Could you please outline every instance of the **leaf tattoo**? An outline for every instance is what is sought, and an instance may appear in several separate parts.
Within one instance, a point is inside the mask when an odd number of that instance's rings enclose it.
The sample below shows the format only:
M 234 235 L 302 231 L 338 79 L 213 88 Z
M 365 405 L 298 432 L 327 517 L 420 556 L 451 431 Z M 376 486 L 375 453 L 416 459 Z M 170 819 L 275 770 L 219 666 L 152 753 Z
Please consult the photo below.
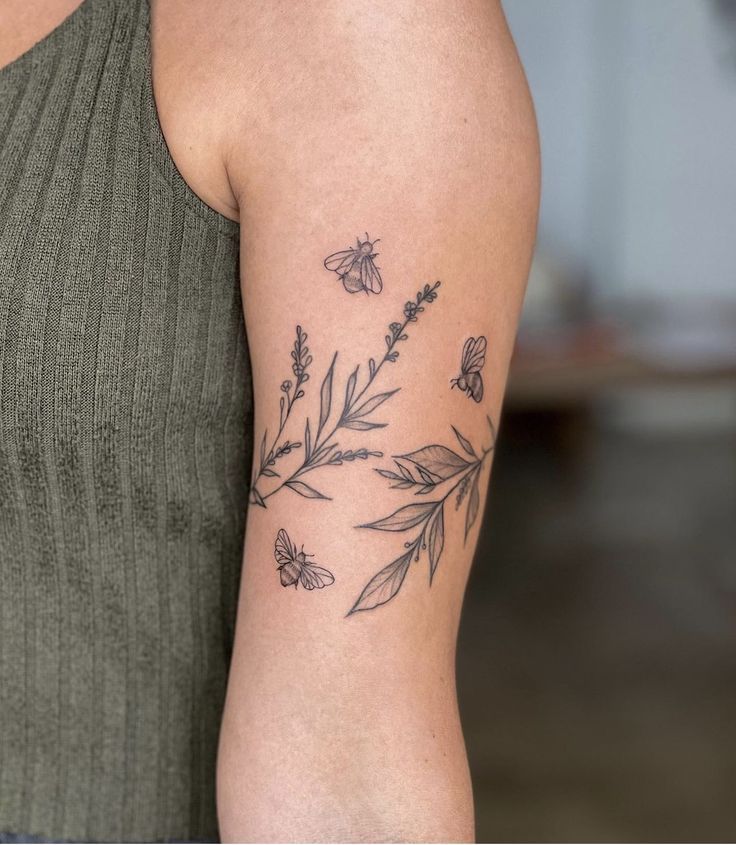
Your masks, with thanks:
M 280 476 L 274 468 L 277 461 L 302 446 L 301 442 L 280 441 L 295 402 L 305 395 L 303 386 L 309 379 L 308 369 L 313 360 L 307 345 L 307 334 L 297 325 L 295 342 L 290 354 L 292 359 L 292 371 L 295 377 L 295 383 L 288 379 L 282 382 L 280 389 L 283 395 L 279 398 L 280 420 L 278 429 L 271 446 L 267 447 L 268 431 L 265 430 L 261 441 L 258 466 L 254 465 L 254 473 L 251 485 L 250 501 L 263 506 L 263 498 L 257 488 L 258 481 L 263 477 L 276 478 Z
M 361 365 L 356 366 L 350 374 L 343 390 L 335 385 L 336 351 L 321 384 L 318 420 L 305 419 L 302 441 L 281 440 L 295 402 L 305 394 L 302 386 L 309 378 L 307 370 L 313 359 L 306 344 L 307 336 L 299 325 L 292 355 L 296 385 L 288 381 L 282 384 L 280 425 L 272 446 L 268 447 L 267 431 L 263 436 L 258 467 L 251 487 L 250 502 L 265 508 L 267 500 L 285 488 L 305 498 L 326 499 L 331 498 L 303 481 L 303 477 L 321 467 L 340 466 L 344 463 L 383 457 L 383 453 L 362 447 L 357 449 L 342 449 L 337 437 L 341 430 L 365 432 L 385 427 L 387 423 L 375 420 L 372 415 L 398 392 L 398 388 L 373 394 L 369 391 L 385 364 L 396 362 L 399 356 L 397 345 L 408 339 L 407 326 L 416 321 L 426 305 L 436 301 L 440 284 L 439 280 L 433 285 L 426 284 L 403 308 L 404 321 L 391 323 L 385 337 L 386 349 L 381 359 L 369 358 L 364 384 L 360 387 Z M 264 492 L 258 487 L 264 478 L 282 478 L 273 467 L 282 456 L 300 450 L 304 451 L 301 462 L 291 473 L 268 492 Z M 426 482 L 435 482 L 439 476 L 429 475 Z M 411 462 L 411 456 L 406 456 L 406 461 Z
M 496 432 L 491 419 L 487 416 L 492 442 L 478 454 L 469 441 L 453 427 L 454 434 L 469 459 L 440 444 L 431 444 L 408 454 L 393 457 L 396 470 L 375 470 L 382 476 L 395 482 L 392 487 L 400 489 L 414 488 L 415 495 L 430 493 L 443 484 L 447 487 L 438 499 L 405 505 L 385 517 L 357 527 L 381 531 L 404 532 L 419 527 L 419 532 L 413 540 L 404 543 L 405 552 L 373 576 L 361 593 L 348 614 L 374 609 L 392 600 L 400 590 L 412 561 L 419 561 L 422 552 L 426 551 L 429 569 L 429 581 L 431 585 L 444 549 L 445 535 L 445 506 L 452 495 L 456 492 L 456 511 L 467 498 L 465 519 L 465 541 L 477 518 L 480 504 L 479 478 L 487 457 L 495 448 Z

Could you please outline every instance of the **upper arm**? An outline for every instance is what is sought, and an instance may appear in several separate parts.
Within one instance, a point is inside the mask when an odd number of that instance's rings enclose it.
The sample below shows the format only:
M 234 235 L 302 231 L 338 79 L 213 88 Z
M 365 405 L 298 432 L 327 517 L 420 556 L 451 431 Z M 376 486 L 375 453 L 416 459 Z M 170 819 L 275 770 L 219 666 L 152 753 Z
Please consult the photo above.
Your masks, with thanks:
M 289 4 L 269 4 L 254 16 L 243 59 L 238 97 L 232 103 L 227 150 L 228 175 L 241 212 L 243 302 L 254 374 L 256 445 L 240 607 L 222 756 L 243 740 L 254 765 L 266 765 L 291 794 L 298 788 L 299 755 L 310 762 L 309 804 L 333 801 L 336 784 L 358 777 L 345 761 L 363 760 L 355 795 L 447 765 L 455 785 L 465 777 L 454 716 L 454 638 L 493 455 L 492 449 L 535 229 L 538 175 L 535 127 L 520 70 L 496 4 L 384 2 L 364 4 L 326 0 L 295 21 Z M 272 792 L 245 801 L 262 836 L 284 800 Z M 414 800 L 435 811 L 447 797 L 421 793 Z M 379 767 L 389 747 L 400 751 L 400 764 Z M 310 824 L 307 804 L 294 811 L 303 829 Z M 376 257 L 360 258 L 357 248 L 369 239 Z

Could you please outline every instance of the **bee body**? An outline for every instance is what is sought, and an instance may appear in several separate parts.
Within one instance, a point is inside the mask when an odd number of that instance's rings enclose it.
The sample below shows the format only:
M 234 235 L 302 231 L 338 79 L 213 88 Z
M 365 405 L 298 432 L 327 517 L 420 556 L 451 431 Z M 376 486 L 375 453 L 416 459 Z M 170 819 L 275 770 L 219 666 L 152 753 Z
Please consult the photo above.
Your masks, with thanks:
M 282 586 L 287 587 L 292 585 L 296 586 L 300 576 L 301 568 L 295 561 L 290 561 L 278 567 L 280 574 L 280 579 Z
M 277 535 L 274 552 L 282 586 L 287 587 L 294 585 L 295 590 L 300 583 L 305 590 L 320 589 L 333 583 L 334 577 L 331 572 L 307 560 L 308 555 L 302 550 L 298 552 L 295 546 L 284 529 L 280 529 Z
M 383 284 L 379 270 L 373 263 L 378 254 L 373 252 L 373 248 L 379 239 L 371 242 L 366 232 L 366 239 L 363 243 L 357 237 L 356 247 L 334 253 L 327 257 L 324 261 L 325 268 L 337 274 L 347 292 L 354 293 L 363 291 L 377 294 L 381 292 Z
M 468 338 L 464 346 L 459 376 L 451 381 L 452 387 L 456 386 L 469 397 L 478 403 L 482 400 L 484 389 L 483 380 L 480 371 L 484 364 L 487 343 L 484 335 L 477 338 Z

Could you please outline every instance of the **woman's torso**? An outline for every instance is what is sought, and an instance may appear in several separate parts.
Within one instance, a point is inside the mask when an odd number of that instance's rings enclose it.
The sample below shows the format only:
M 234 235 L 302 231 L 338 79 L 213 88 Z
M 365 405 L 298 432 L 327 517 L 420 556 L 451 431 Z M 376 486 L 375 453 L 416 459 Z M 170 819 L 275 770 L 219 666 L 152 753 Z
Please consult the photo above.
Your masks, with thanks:
M 0 829 L 70 840 L 201 840 L 215 838 L 214 763 L 234 617 L 246 501 L 251 416 L 250 379 L 237 272 L 239 227 L 201 202 L 177 172 L 161 133 L 151 88 L 149 14 L 147 0 L 86 0 L 60 27 L 0 72 Z

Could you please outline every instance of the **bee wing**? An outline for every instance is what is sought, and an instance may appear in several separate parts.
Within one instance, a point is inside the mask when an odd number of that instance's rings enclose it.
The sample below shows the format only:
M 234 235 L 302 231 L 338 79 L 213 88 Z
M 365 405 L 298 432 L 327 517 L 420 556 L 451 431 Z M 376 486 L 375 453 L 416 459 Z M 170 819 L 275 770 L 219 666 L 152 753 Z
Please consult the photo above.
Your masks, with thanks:
M 469 338 L 464 347 L 462 367 L 464 373 L 470 374 L 476 373 L 481 369 L 485 362 L 485 358 L 487 343 L 485 336 L 479 336 L 477 339 Z
M 472 397 L 475 401 L 477 403 L 481 402 L 484 391 L 484 387 L 482 377 L 478 372 L 471 374 L 467 381 Z
M 284 529 L 279 529 L 275 543 L 274 554 L 279 565 L 283 566 L 295 560 L 296 556 L 296 548 L 291 541 L 287 533 Z
M 326 569 L 315 564 L 305 563 L 302 567 L 300 575 L 300 581 L 304 589 L 308 590 L 319 589 L 323 588 L 334 583 L 334 576 Z
M 357 257 L 356 250 L 351 248 L 350 249 L 333 253 L 324 260 L 324 264 L 325 268 L 338 274 L 343 275 L 348 272 L 354 263 Z
M 361 266 L 361 280 L 365 289 L 377 294 L 381 292 L 383 286 L 382 279 L 379 272 L 370 256 L 365 256 L 362 261 Z

